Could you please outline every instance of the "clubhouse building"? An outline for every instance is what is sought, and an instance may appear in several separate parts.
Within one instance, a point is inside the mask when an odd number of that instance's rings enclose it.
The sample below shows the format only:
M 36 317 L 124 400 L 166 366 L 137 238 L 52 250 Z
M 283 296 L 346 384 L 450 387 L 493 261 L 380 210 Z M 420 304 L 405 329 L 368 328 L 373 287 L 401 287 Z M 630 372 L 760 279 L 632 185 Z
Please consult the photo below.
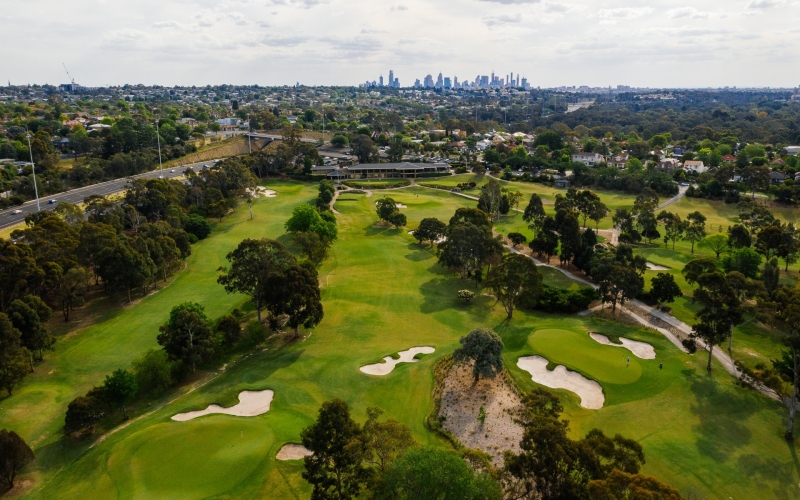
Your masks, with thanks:
M 445 173 L 449 171 L 450 167 L 447 163 L 416 163 L 403 162 L 399 163 L 381 163 L 359 164 L 341 167 L 325 166 L 316 167 L 312 168 L 312 172 L 319 174 L 325 174 L 329 180 L 381 179 L 394 178 L 415 178 L 424 173 Z

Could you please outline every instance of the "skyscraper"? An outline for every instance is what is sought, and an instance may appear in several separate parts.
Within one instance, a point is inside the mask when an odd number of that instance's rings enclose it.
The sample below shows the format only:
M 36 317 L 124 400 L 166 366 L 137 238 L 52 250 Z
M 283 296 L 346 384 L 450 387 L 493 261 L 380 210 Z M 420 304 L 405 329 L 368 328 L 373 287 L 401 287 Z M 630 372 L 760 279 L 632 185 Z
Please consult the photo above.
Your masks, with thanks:
M 389 72 L 388 83 L 389 87 L 394 87 L 394 77 L 393 70 L 390 70 Z
M 382 87 L 384 86 L 384 79 L 382 75 L 381 75 L 379 79 L 379 86 Z
M 448 89 L 452 88 L 451 80 L 450 77 L 445 77 L 443 83 L 443 87 L 446 89 Z
M 443 86 L 443 76 L 441 72 L 438 75 L 436 84 L 436 88 L 442 88 Z
M 433 76 L 429 74 L 425 77 L 424 82 L 424 87 L 429 88 L 435 87 L 434 86 L 434 82 L 432 77 Z

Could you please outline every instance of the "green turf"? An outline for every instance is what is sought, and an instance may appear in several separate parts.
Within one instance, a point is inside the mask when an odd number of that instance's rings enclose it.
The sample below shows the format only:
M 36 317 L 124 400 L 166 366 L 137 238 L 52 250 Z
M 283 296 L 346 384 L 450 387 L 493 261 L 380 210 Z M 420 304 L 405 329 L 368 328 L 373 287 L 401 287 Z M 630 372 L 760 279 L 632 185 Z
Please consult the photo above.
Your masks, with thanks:
M 301 429 L 312 422 L 322 401 L 339 396 L 350 404 L 355 418 L 363 422 L 367 406 L 381 406 L 392 417 L 408 425 L 419 443 L 447 447 L 447 443 L 424 428 L 423 421 L 432 406 L 433 364 L 458 346 L 458 339 L 474 327 L 493 327 L 505 341 L 504 357 L 513 377 L 527 391 L 535 386 L 529 375 L 514 366 L 519 356 L 537 353 L 600 381 L 606 395 L 606 406 L 598 411 L 582 409 L 573 394 L 560 390 L 575 437 L 597 426 L 612 435 L 618 432 L 641 441 L 648 459 L 644 470 L 682 489 L 693 484 L 710 498 L 796 498 L 798 477 L 793 456 L 781 437 L 785 417 L 781 406 L 735 384 L 717 364 L 711 377 L 704 373 L 705 358 L 686 356 L 657 334 L 594 318 L 519 312 L 507 323 L 503 308 L 487 295 L 478 295 L 469 306 L 456 298 L 457 290 L 475 287 L 440 268 L 430 248 L 418 245 L 407 232 L 426 216 L 447 221 L 457 207 L 475 205 L 470 200 L 428 190 L 403 189 L 386 194 L 407 205 L 408 229 L 391 229 L 375 224 L 375 196 L 347 195 L 338 201 L 339 239 L 319 271 L 326 317 L 309 338 L 280 349 L 260 350 L 233 365 L 207 385 L 116 432 L 90 450 L 65 443 L 59 433 L 66 401 L 57 401 L 45 391 L 51 387 L 69 395 L 82 392 L 114 368 L 124 366 L 154 344 L 157 331 L 173 304 L 190 297 L 206 305 L 213 318 L 242 303 L 241 297 L 228 297 L 213 280 L 222 255 L 245 237 L 278 237 L 293 205 L 313 198 L 314 187 L 272 183 L 279 196 L 256 204 L 256 220 L 249 221 L 244 210 L 222 223 L 209 239 L 195 247 L 188 272 L 167 288 L 107 321 L 66 339 L 49 361 L 62 370 L 63 383 L 47 385 L 43 369 L 12 398 L 1 402 L 0 419 L 32 441 L 43 428 L 49 435 L 36 443 L 37 456 L 50 457 L 38 466 L 39 485 L 29 498 L 308 498 L 310 489 L 300 477 L 300 462 L 277 462 L 274 455 L 286 442 L 298 442 Z M 170 415 L 203 408 L 212 403 L 231 405 L 244 389 L 276 391 L 270 412 L 252 419 L 213 414 L 188 422 L 172 422 Z M 587 336 L 588 330 L 652 343 L 659 354 L 655 361 L 633 359 L 629 368 L 621 367 L 624 349 L 597 344 Z M 437 351 L 414 363 L 400 364 L 386 377 L 370 377 L 358 371 L 359 367 L 413 346 L 434 346 Z M 7 409 L 37 394 L 42 402 L 15 413 Z M 83 359 L 72 358 L 71 349 L 84 343 Z M 548 271 L 545 280 L 561 280 Z

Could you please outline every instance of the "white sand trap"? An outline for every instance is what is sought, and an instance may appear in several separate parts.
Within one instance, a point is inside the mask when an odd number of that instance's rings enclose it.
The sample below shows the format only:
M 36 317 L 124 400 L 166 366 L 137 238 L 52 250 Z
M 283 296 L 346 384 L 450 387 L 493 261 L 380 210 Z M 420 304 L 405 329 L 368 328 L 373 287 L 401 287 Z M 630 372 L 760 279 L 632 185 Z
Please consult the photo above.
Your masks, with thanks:
M 533 381 L 550 388 L 568 390 L 578 395 L 581 399 L 581 406 L 588 409 L 599 409 L 603 407 L 604 401 L 604 396 L 602 388 L 596 381 L 588 379 L 579 373 L 567 370 L 565 366 L 559 365 L 552 371 L 547 370 L 548 360 L 540 356 L 527 356 L 519 358 L 517 366 L 531 374 Z
M 589 335 L 592 339 L 601 344 L 610 346 L 623 348 L 627 349 L 637 357 L 644 359 L 656 359 L 656 353 L 653 347 L 649 344 L 620 337 L 621 345 L 619 344 L 612 343 L 607 336 L 598 333 L 590 332 Z
M 646 262 L 646 268 L 650 270 L 663 271 L 671 269 L 669 268 L 655 264 L 650 262 Z
M 399 209 L 403 209 L 408 208 L 408 206 L 401 203 L 396 203 L 396 207 Z
M 437 244 L 446 241 L 446 236 L 442 236 L 433 242 Z M 410 230 L 412 231 L 408 231 L 408 234 L 413 236 L 414 234 L 414 230 Z M 424 240 L 427 241 L 429 240 Z
M 265 390 L 263 391 L 242 391 L 239 395 L 239 404 L 228 408 L 224 408 L 215 404 L 209 405 L 206 409 L 184 413 L 176 414 L 171 418 L 175 421 L 186 421 L 206 415 L 211 414 L 223 414 L 235 416 L 250 417 L 261 415 L 269 411 L 274 394 L 273 390 Z
M 267 189 L 263 186 L 259 186 L 253 189 L 247 189 L 248 194 L 255 197 L 259 197 L 259 195 L 263 195 L 265 197 L 276 197 L 277 195 L 276 191 Z
M 276 459 L 283 461 L 292 460 L 299 460 L 304 458 L 304 457 L 313 455 L 313 452 L 301 445 L 289 443 L 282 447 L 276 456 Z
M 429 354 L 435 352 L 434 348 L 426 346 L 420 347 L 413 347 L 405 351 L 399 352 L 399 359 L 395 359 L 391 356 L 387 356 L 383 358 L 383 362 L 369 365 L 361 366 L 360 371 L 369 375 L 384 376 L 392 372 L 397 364 L 402 363 L 410 363 L 418 361 L 413 357 L 417 354 Z

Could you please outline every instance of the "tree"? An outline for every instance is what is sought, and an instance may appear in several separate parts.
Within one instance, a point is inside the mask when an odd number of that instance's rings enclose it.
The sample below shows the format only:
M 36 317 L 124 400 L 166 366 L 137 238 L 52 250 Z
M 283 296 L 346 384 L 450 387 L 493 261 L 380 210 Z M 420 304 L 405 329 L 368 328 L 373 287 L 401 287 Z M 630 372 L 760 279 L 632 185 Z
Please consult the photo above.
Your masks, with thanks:
M 757 251 L 765 256 L 767 260 L 770 260 L 777 252 L 783 242 L 783 232 L 779 225 L 770 225 L 758 230 L 756 244 L 755 246 Z
M 106 399 L 110 405 L 115 406 L 121 409 L 125 420 L 128 420 L 126 409 L 126 404 L 132 400 L 137 394 L 137 385 L 134 375 L 126 370 L 118 369 L 110 375 L 106 377 L 103 388 Z
M 605 206 L 601 201 L 599 196 L 590 190 L 583 190 L 577 193 L 575 207 L 582 216 L 583 218 L 583 226 L 585 229 L 587 220 L 595 209 L 599 210 L 601 204 L 603 209 Z
M 441 221 L 435 218 L 427 218 L 422 219 L 418 227 L 414 232 L 414 237 L 418 240 L 421 246 L 423 241 L 428 240 L 431 242 L 431 247 L 436 242 L 442 239 L 445 235 L 448 227 Z
M 174 307 L 171 311 L 168 322 L 159 328 L 160 333 L 157 337 L 158 342 L 167 354 L 170 360 L 183 362 L 192 367 L 192 373 L 195 373 L 197 363 L 202 363 L 208 361 L 214 353 L 215 339 L 203 307 L 199 304 L 191 302 L 186 302 Z
M 406 215 L 398 211 L 394 212 L 389 218 L 388 222 L 395 226 L 397 228 L 404 227 L 407 223 L 407 219 Z
M 33 251 L 29 245 L 20 242 L 16 244 L 10 240 L 0 239 L 0 312 L 5 311 L 7 306 L 15 299 L 27 293 L 30 285 L 44 279 L 44 272 L 37 263 Z
M 732 339 L 732 332 L 734 327 L 741 322 L 742 315 L 739 299 L 735 291 L 730 285 L 722 272 L 715 270 L 700 275 L 697 280 L 698 288 L 694 293 L 694 301 L 701 303 L 701 309 L 695 313 L 695 318 L 699 320 L 694 326 L 689 345 L 697 338 L 704 342 L 704 348 L 709 352 L 707 370 L 711 372 L 711 363 L 714 346 L 720 344 L 727 338 Z
M 722 267 L 726 272 L 737 271 L 749 278 L 754 279 L 758 277 L 759 272 L 763 257 L 753 249 L 749 247 L 744 247 L 735 250 L 721 260 Z
M 469 304 L 472 299 L 475 295 L 475 293 L 469 290 L 464 289 L 466 290 L 459 290 L 458 293 L 458 297 L 462 299 L 468 304 Z
M 487 277 L 486 285 L 503 305 L 508 315 L 509 321 L 512 317 L 515 306 L 524 298 L 525 302 L 534 303 L 541 291 L 541 276 L 532 260 L 522 254 L 506 254 L 500 264 L 492 268 Z
M 694 258 L 686 264 L 681 272 L 684 276 L 685 279 L 688 284 L 693 285 L 697 282 L 699 276 L 706 273 L 715 271 L 717 269 L 715 261 L 709 258 Z
M 296 232 L 293 237 L 294 241 L 300 248 L 303 254 L 314 264 L 318 265 L 327 257 L 331 242 L 327 237 L 320 237 L 317 233 L 311 232 Z
M 39 352 L 38 358 L 42 359 L 42 350 L 51 349 L 56 339 L 49 334 L 45 325 L 52 315 L 52 310 L 37 297 L 29 294 L 21 299 L 16 299 L 9 305 L 7 315 L 14 327 L 21 332 L 21 343 L 30 352 L 30 371 L 34 373 L 33 360 L 33 352 Z
M 30 357 L 28 351 L 21 345 L 21 332 L 15 328 L 7 315 L 0 312 L 0 385 L 7 390 L 10 396 L 14 388 L 28 372 L 28 365 Z
M 674 250 L 675 242 L 682 237 L 686 227 L 679 215 L 667 211 L 663 211 L 656 216 L 656 220 L 665 226 L 665 235 L 664 240 L 666 249 L 668 241 L 672 241 Z
M 776 316 L 783 324 L 787 332 L 783 342 L 788 349 L 783 350 L 780 359 L 772 361 L 774 368 L 791 384 L 791 393 L 782 400 L 789 410 L 785 439 L 791 442 L 794 438 L 794 424 L 800 391 L 800 289 L 787 287 L 779 290 L 776 298 L 780 306 Z
M 448 500 L 499 500 L 504 497 L 497 482 L 487 475 L 476 473 L 465 460 L 454 453 L 433 448 L 422 448 L 412 450 L 391 463 L 381 480 L 374 497 L 378 500 L 410 500 L 425 499 Z
M 660 233 L 658 230 L 658 222 L 653 210 L 647 206 L 646 208 L 642 209 L 637 218 L 637 225 L 641 230 L 641 235 L 650 243 L 652 240 L 660 237 Z
M 476 208 L 465 208 L 458 208 L 455 213 L 448 223 L 448 227 L 452 228 L 458 225 L 462 225 L 470 223 L 478 227 L 484 228 L 490 231 L 491 229 L 491 223 L 486 213 Z
M 692 243 L 691 252 L 694 253 L 694 246 L 695 242 L 702 240 L 706 234 L 705 227 L 706 217 L 702 215 L 698 210 L 687 215 L 687 225 L 684 234 L 684 239 Z
M 777 259 L 773 259 L 766 262 L 762 271 L 762 280 L 767 293 L 772 294 L 778 286 L 779 282 L 779 272 Z
M 478 203 L 478 208 L 487 214 L 490 221 L 495 221 L 499 217 L 503 194 L 500 183 L 495 179 L 491 179 L 486 185 L 482 187 Z
M 157 395 L 162 393 L 173 383 L 172 373 L 173 367 L 165 351 L 156 349 L 150 349 L 140 358 L 132 362 L 132 370 L 138 391 L 142 393 L 150 393 Z
M 0 432 L 0 475 L 5 481 L 9 489 L 13 488 L 15 479 L 20 470 L 24 468 L 35 460 L 34 453 L 21 437 L 13 431 L 2 429 Z
M 749 247 L 752 245 L 752 239 L 748 230 L 742 224 L 737 224 L 728 228 L 728 243 L 731 248 L 734 249 Z
M 65 418 L 65 424 L 64 429 L 68 434 L 87 429 L 91 432 L 94 426 L 102 417 L 104 413 L 103 408 L 103 402 L 99 401 L 97 397 L 86 395 L 88 396 L 79 396 L 69 403 Z
M 706 237 L 698 243 L 698 248 L 705 248 L 715 253 L 716 259 L 719 259 L 721 253 L 728 251 L 730 249 L 729 238 L 720 233 L 709 236 Z
M 484 328 L 478 328 L 471 331 L 459 340 L 462 346 L 454 351 L 453 357 L 456 362 L 461 363 L 474 360 L 473 373 L 475 383 L 481 378 L 495 378 L 503 369 L 502 351 L 504 346 L 502 340 L 494 331 Z
M 630 247 L 626 245 L 620 245 L 615 248 L 606 248 L 596 252 L 589 265 L 590 275 L 597 283 L 603 304 L 610 302 L 612 306 L 612 314 L 614 314 L 618 303 L 623 306 L 625 302 L 638 296 L 644 287 L 643 275 L 647 264 L 642 256 L 634 256 Z
M 589 482 L 588 489 L 590 496 L 593 500 L 651 500 L 655 499 L 662 500 L 682 500 L 683 498 L 677 490 L 653 477 L 640 474 L 632 474 L 614 469 L 610 472 L 607 478 L 600 480 L 593 480 Z
M 351 419 L 348 404 L 337 398 L 323 403 L 316 422 L 301 432 L 302 444 L 314 454 L 304 458 L 304 471 L 301 476 L 313 486 L 311 500 L 345 500 L 355 498 L 360 492 L 366 472 L 362 464 L 363 454 L 359 441 L 361 430 L 356 422 Z
M 65 322 L 69 321 L 71 311 L 75 308 L 83 305 L 85 295 L 88 289 L 89 281 L 89 275 L 86 269 L 80 266 L 69 269 L 58 281 L 58 285 L 56 291 L 58 302 L 60 303 L 62 312 Z
M 404 139 L 402 135 L 398 133 L 389 140 L 389 146 L 386 152 L 390 162 L 401 162 L 404 152 L 403 141 Z
M 608 215 L 609 211 L 608 207 L 598 199 L 593 202 L 589 208 L 589 219 L 595 222 L 597 231 L 599 224 L 599 222 Z
M 386 222 L 390 222 L 391 217 L 398 212 L 397 203 L 391 198 L 385 198 L 387 197 L 381 199 L 376 202 L 376 211 L 379 219 Z
M 351 142 L 353 154 L 357 156 L 359 163 L 370 163 L 377 155 L 377 150 L 372 141 L 368 136 L 363 135 L 359 135 Z
M 331 140 L 331 144 L 336 147 L 343 147 L 349 144 L 349 140 L 347 136 L 341 134 L 337 134 L 333 136 Z
M 264 283 L 264 293 L 266 308 L 275 316 L 286 314 L 289 318 L 287 325 L 294 329 L 296 339 L 299 335 L 299 327 L 312 328 L 322 320 L 324 315 L 317 274 L 315 270 L 306 266 L 295 264 L 282 271 L 271 274 Z
M 452 225 L 448 230 L 447 239 L 438 245 L 440 263 L 445 266 L 459 271 L 463 280 L 482 268 L 484 260 L 491 254 L 497 252 L 496 243 L 487 227 L 480 227 L 468 222 L 464 224 Z
M 528 204 L 525 209 L 523 215 L 523 220 L 528 223 L 531 228 L 535 227 L 546 215 L 544 210 L 542 201 L 538 194 L 532 194 Z
M 234 314 L 224 315 L 219 321 L 217 325 L 217 330 L 222 336 L 224 344 L 227 348 L 231 348 L 238 343 L 242 336 L 242 329 L 238 315 L 241 313 L 237 310 L 234 310 Z
M 321 238 L 326 238 L 332 242 L 336 240 L 338 236 L 335 215 L 328 211 L 321 212 L 316 208 L 309 204 L 303 204 L 298 206 L 293 210 L 292 215 L 283 226 L 288 233 L 311 232 L 315 233 Z
M 287 268 L 296 262 L 294 257 L 277 241 L 265 239 L 260 240 L 246 239 L 239 244 L 235 250 L 226 255 L 226 259 L 231 263 L 230 268 L 219 267 L 218 271 L 222 273 L 218 278 L 217 282 L 225 287 L 227 293 L 240 293 L 250 296 L 256 304 L 258 320 L 261 321 L 261 311 L 264 306 L 263 298 L 264 290 L 263 284 L 271 273 L 280 271 Z
M 510 232 L 507 236 L 512 243 L 515 248 L 519 245 L 523 244 L 527 242 L 527 238 L 524 234 L 517 232 Z
M 658 273 L 657 276 L 652 278 L 651 285 L 650 297 L 655 300 L 660 304 L 665 303 L 671 303 L 678 297 L 682 297 L 682 291 L 675 281 L 674 277 L 670 274 L 666 273 Z
M 193 234 L 200 240 L 204 239 L 211 233 L 211 225 L 206 219 L 196 214 L 190 214 L 187 221 L 184 226 L 185 232 Z
M 381 422 L 377 420 L 384 412 L 381 408 L 371 407 L 367 409 L 367 420 L 363 427 L 363 437 L 367 451 L 366 461 L 372 463 L 381 474 L 386 471 L 390 463 L 404 455 L 408 449 L 417 445 L 409 428 L 395 420 L 391 419 Z
M 788 223 L 781 225 L 782 237 L 781 243 L 777 250 L 776 255 L 784 260 L 785 264 L 785 271 L 788 272 L 788 266 L 792 263 L 796 262 L 798 257 L 798 251 L 800 251 L 800 236 L 793 223 Z
M 582 242 L 580 228 L 577 218 L 569 212 L 562 220 L 558 227 L 559 238 L 561 245 L 560 258 L 562 266 L 575 258 L 581 251 Z
M 542 221 L 535 233 L 534 237 L 529 244 L 530 249 L 538 255 L 547 255 L 547 262 L 555 253 L 558 247 L 559 241 L 559 236 L 556 230 L 557 226 L 554 218 L 547 216 Z

